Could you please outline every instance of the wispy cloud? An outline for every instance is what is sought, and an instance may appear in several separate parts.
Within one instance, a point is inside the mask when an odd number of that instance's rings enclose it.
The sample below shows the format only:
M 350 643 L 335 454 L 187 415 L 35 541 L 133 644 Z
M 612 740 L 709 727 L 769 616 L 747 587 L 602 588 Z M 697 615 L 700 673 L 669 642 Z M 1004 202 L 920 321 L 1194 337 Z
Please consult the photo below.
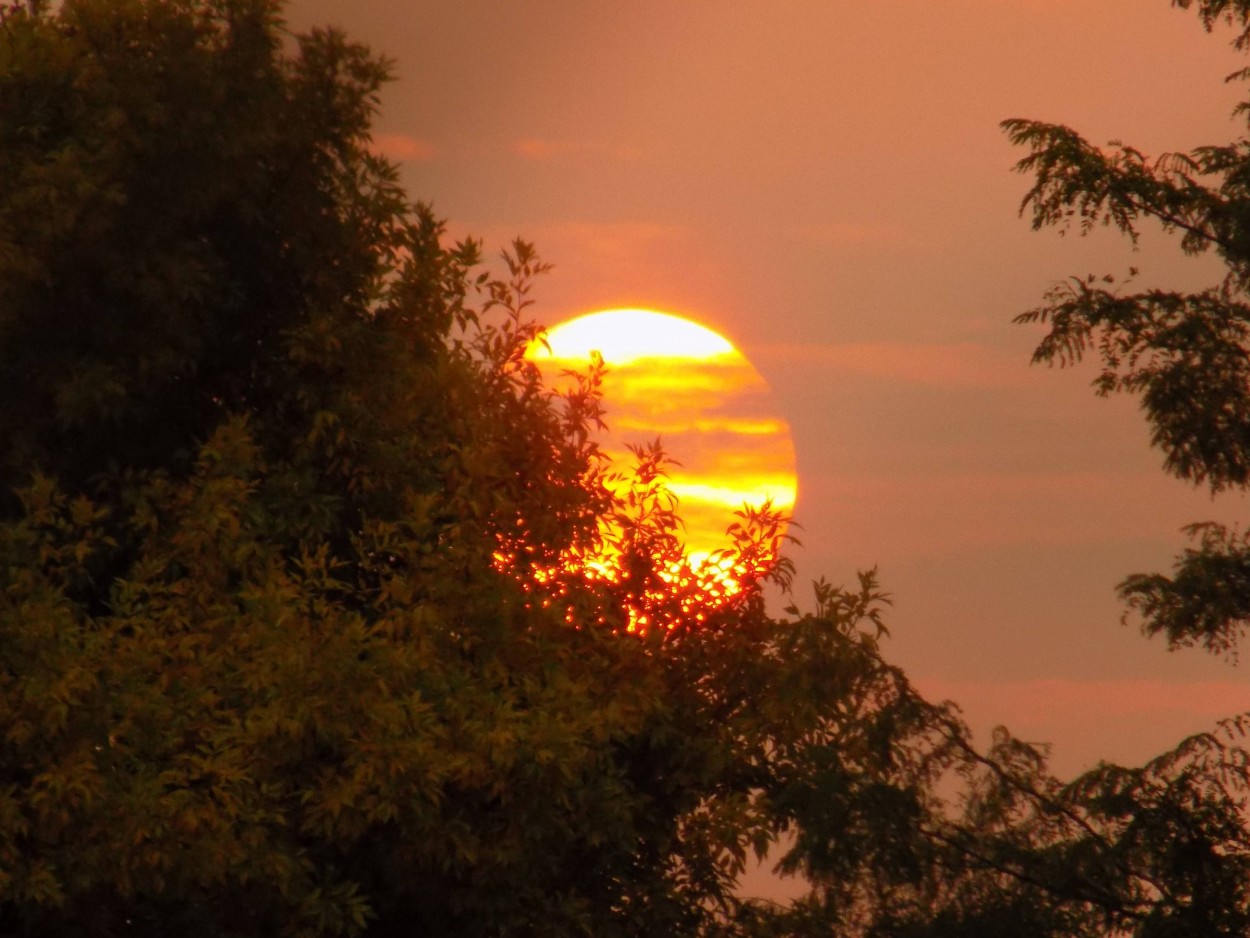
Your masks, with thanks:
M 818 366 L 833 375 L 844 374 L 884 379 L 926 386 L 987 388 L 996 387 L 1022 387 L 1035 383 L 1037 376 L 1021 365 L 1019 353 L 1010 354 L 976 343 L 941 343 L 858 342 L 833 345 L 767 344 L 752 347 L 752 357 L 760 362 L 765 360 L 790 365 Z
M 916 681 L 929 696 L 964 701 L 977 700 L 980 711 L 999 703 L 1002 710 L 1029 721 L 1066 716 L 1077 717 L 1090 711 L 1107 717 L 1181 715 L 1214 721 L 1245 711 L 1250 703 L 1250 687 L 1243 681 L 1167 681 L 1155 679 L 1095 679 L 1085 680 L 1055 677 L 1013 681 L 921 679 Z
M 555 141 L 538 138 L 522 138 L 513 142 L 512 147 L 514 153 L 527 159 L 539 161 L 544 161 L 575 150 L 575 146 L 567 141 Z
M 559 158 L 594 156 L 624 162 L 637 162 L 645 156 L 643 147 L 628 145 L 614 144 L 601 141 L 545 138 L 539 137 L 525 137 L 514 140 L 511 145 L 512 152 L 525 159 L 535 161 L 549 161 Z
M 825 247 L 842 247 L 854 244 L 869 244 L 898 243 L 907 237 L 905 230 L 897 226 L 870 222 L 823 222 L 797 226 L 791 229 L 792 236 L 799 240 Z
M 562 263 L 562 255 L 575 254 L 588 260 L 617 262 L 631 259 L 657 251 L 675 251 L 687 248 L 694 242 L 695 232 L 683 225 L 642 221 L 605 222 L 566 220 L 524 225 L 523 237 L 538 244 L 545 258 L 555 257 Z M 456 237 L 470 235 L 483 239 L 488 246 L 508 243 L 519 233 L 515 227 L 506 227 L 490 222 L 469 223 L 462 220 L 451 220 L 448 230 Z
M 1104 760 L 1130 765 L 1141 764 L 1190 735 L 1217 729 L 1218 721 L 1247 710 L 1250 689 L 1245 682 L 1211 680 L 1171 681 L 1152 679 L 1076 679 L 1053 677 L 1017 681 L 953 680 L 921 676 L 913 681 L 928 699 L 951 699 L 958 703 L 981 740 L 993 725 L 1006 725 L 1017 737 L 1036 742 L 1061 741 L 1052 754 L 1053 769 L 1062 776 L 1071 775 Z
M 536 244 L 544 260 L 555 262 L 556 274 L 543 282 L 542 305 L 536 315 L 553 325 L 562 318 L 599 308 L 653 306 L 681 314 L 684 310 L 670 285 L 676 281 L 687 291 L 711 292 L 727 275 L 716 258 L 698 257 L 699 232 L 686 225 L 643 220 L 597 221 L 573 219 L 506 227 L 493 220 L 452 221 L 448 235 L 481 237 L 490 256 L 519 234 Z
M 1214 511 L 1205 492 L 1185 488 L 1148 467 L 1081 471 L 963 471 L 952 465 L 929 465 L 913 454 L 902 453 L 897 472 L 861 470 L 856 473 L 803 473 L 798 517 L 802 523 L 814 516 L 837 519 L 827 535 L 832 543 L 855 546 L 858 556 L 873 558 L 939 557 L 959 551 L 1023 546 L 1052 547 L 1122 543 L 1138 539 L 1173 544 L 1180 526 L 1195 519 L 1239 512 L 1240 500 Z
M 599 257 L 623 257 L 657 249 L 670 249 L 681 245 L 694 235 L 689 229 L 679 224 L 644 222 L 585 222 L 569 221 L 540 226 L 536 230 L 536 237 L 546 237 L 557 243 L 578 245 Z
M 428 141 L 406 134 L 376 134 L 373 138 L 373 147 L 376 152 L 395 160 L 417 162 L 429 162 L 437 156 L 437 151 L 433 144 Z

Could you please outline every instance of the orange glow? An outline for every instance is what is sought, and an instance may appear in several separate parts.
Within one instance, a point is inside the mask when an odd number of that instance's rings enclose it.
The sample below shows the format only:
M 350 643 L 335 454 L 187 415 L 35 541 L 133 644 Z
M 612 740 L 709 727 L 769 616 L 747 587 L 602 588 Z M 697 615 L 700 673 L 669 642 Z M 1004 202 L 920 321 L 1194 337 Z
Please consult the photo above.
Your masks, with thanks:
M 628 445 L 644 445 L 658 436 L 675 465 L 668 466 L 668 487 L 678 498 L 687 553 L 696 564 L 726 545 L 726 529 L 744 504 L 757 508 L 767 501 L 784 514 L 793 511 L 797 487 L 793 444 L 786 421 L 776 412 L 769 387 L 755 368 L 727 339 L 705 326 L 675 315 L 642 309 L 616 309 L 590 313 L 557 325 L 546 334 L 547 347 L 536 344 L 529 353 L 551 386 L 560 386 L 562 371 L 585 371 L 597 351 L 608 368 L 602 387 L 609 428 L 598 441 L 615 466 L 623 469 L 634 464 Z
M 768 385 L 746 358 L 724 337 L 692 320 L 644 309 L 616 309 L 587 314 L 553 327 L 526 355 L 538 366 L 548 387 L 565 388 L 571 382 L 566 372 L 586 373 L 597 353 L 607 367 L 601 387 L 608 426 L 596 441 L 621 479 L 612 485 L 617 496 L 626 497 L 637 460 L 629 446 L 645 446 L 658 437 L 671 462 L 664 466 L 666 490 L 678 499 L 680 559 L 666 560 L 657 574 L 658 581 L 630 601 L 630 631 L 647 629 L 655 620 L 645 610 L 663 606 L 702 621 L 706 609 L 721 605 L 743 592 L 746 583 L 761 578 L 775 559 L 784 523 L 754 547 L 726 533 L 730 526 L 767 506 L 784 516 L 792 511 L 796 495 L 795 457 L 787 423 L 775 410 Z M 612 544 L 620 531 L 604 531 L 608 543 L 597 556 L 567 561 L 592 579 L 620 584 L 624 578 Z
M 539 602 L 543 609 L 568 598 L 568 582 L 571 576 L 588 583 L 608 584 L 625 590 L 621 598 L 625 633 L 645 634 L 654 626 L 670 631 L 683 623 L 703 625 L 714 611 L 731 606 L 771 570 L 777 559 L 781 536 L 779 528 L 746 546 L 739 544 L 693 563 L 687 555 L 661 564 L 652 581 L 641 584 L 630 584 L 619 554 L 606 550 L 593 556 L 568 556 L 562 565 L 546 568 L 530 569 L 527 590 L 541 589 L 545 594 Z M 493 555 L 500 570 L 517 570 L 519 555 L 517 550 L 504 548 Z M 567 606 L 565 620 L 570 625 L 578 625 L 572 606 Z M 598 625 L 606 624 L 604 616 L 600 615 Z
M 643 360 L 683 364 L 724 361 L 741 355 L 728 340 L 711 330 L 689 320 L 670 314 L 640 309 L 614 309 L 586 314 L 565 322 L 549 330 L 547 337 L 550 357 L 571 364 L 587 364 L 593 352 L 598 352 L 608 364 L 619 368 Z

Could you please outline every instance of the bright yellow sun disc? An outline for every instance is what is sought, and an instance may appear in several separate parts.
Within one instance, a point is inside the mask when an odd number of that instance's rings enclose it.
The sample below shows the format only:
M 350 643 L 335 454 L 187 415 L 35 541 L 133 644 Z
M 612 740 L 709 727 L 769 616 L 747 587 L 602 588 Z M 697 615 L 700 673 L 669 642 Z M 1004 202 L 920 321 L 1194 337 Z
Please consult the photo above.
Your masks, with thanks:
M 634 462 L 627 446 L 648 444 L 658 436 L 674 464 L 669 467 L 669 487 L 676 496 L 688 555 L 696 564 L 713 551 L 727 546 L 726 530 L 744 504 L 757 507 L 767 500 L 784 513 L 792 511 L 796 494 L 795 455 L 789 427 L 778 412 L 769 387 L 745 356 L 719 333 L 683 317 L 644 309 L 616 309 L 590 313 L 559 324 L 547 332 L 547 349 L 536 343 L 529 353 L 550 385 L 560 386 L 564 370 L 585 371 L 595 351 L 601 355 L 607 368 L 602 390 L 609 429 L 598 442 L 616 466 L 627 468 Z

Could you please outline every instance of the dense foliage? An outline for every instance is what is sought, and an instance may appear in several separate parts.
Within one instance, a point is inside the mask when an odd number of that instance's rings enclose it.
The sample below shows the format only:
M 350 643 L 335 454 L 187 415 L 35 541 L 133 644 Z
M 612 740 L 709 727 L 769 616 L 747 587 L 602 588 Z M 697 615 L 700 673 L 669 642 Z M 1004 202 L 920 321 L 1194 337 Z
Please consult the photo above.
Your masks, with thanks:
M 544 267 L 527 244 L 512 245 L 499 278 L 482 270 L 476 243 L 448 244 L 430 210 L 407 202 L 393 167 L 370 151 L 369 125 L 387 65 L 334 31 L 289 36 L 272 0 L 69 0 L 5 6 L 0 30 L 0 546 L 0 933 L 29 935 L 696 934 L 727 927 L 743 914 L 731 889 L 749 854 L 807 815 L 831 810 L 816 779 L 838 787 L 840 848 L 804 839 L 801 852 L 850 883 L 899 878 L 879 818 L 910 818 L 927 795 L 925 763 L 899 758 L 907 739 L 928 746 L 932 713 L 874 653 L 881 598 L 868 576 L 857 591 L 822 590 L 819 611 L 784 624 L 765 615 L 758 582 L 780 531 L 774 514 L 745 514 L 726 547 L 749 575 L 732 603 L 710 601 L 695 579 L 664 580 L 680 548 L 656 453 L 643 453 L 632 487 L 612 496 L 590 433 L 599 417 L 594 374 L 564 397 L 545 389 L 522 355 L 537 331 L 525 315 L 531 281 Z M 606 535 L 623 561 L 620 577 L 588 578 L 566 561 L 592 553 Z M 639 611 L 659 626 L 625 634 Z

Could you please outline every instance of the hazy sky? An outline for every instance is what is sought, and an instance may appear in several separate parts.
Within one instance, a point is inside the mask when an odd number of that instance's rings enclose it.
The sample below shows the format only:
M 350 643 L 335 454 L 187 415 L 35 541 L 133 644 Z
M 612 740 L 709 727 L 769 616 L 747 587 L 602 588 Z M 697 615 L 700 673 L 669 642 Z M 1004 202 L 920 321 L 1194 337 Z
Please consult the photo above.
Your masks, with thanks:
M 1240 128 L 1229 116 L 1240 89 L 1221 80 L 1243 64 L 1223 34 L 1206 35 L 1195 17 L 1160 0 L 620 0 L 424 0 L 294 0 L 291 25 L 336 24 L 395 60 L 398 81 L 386 91 L 378 143 L 400 161 L 412 197 L 431 202 L 454 234 L 481 236 L 492 254 L 520 234 L 557 266 L 538 290 L 537 316 L 550 324 L 596 308 L 645 305 L 699 319 L 733 339 L 770 383 L 792 428 L 799 464 L 800 580 L 853 581 L 855 570 L 875 565 L 896 602 L 887 652 L 930 696 L 956 698 L 978 728 L 1002 721 L 1025 738 L 1054 741 L 1056 768 L 1069 773 L 1103 758 L 1136 762 L 1245 705 L 1247 672 L 1197 651 L 1175 652 L 1121 624 L 1113 586 L 1124 574 L 1164 568 L 1182 545 L 1181 524 L 1243 516 L 1241 497 L 1211 498 L 1163 475 L 1133 400 L 1098 401 L 1089 388 L 1093 367 L 1055 372 L 1027 364 L 1038 331 L 1009 323 L 1066 275 L 1143 270 L 1139 283 L 1194 289 L 1218 280 L 1218 263 L 1183 258 L 1165 237 L 1148 234 L 1137 253 L 1107 232 L 1088 238 L 1033 231 L 1016 213 L 1028 180 L 1010 171 L 1017 157 L 997 126 L 1006 117 L 1066 122 L 1097 143 L 1123 139 L 1152 154 L 1231 140 Z

